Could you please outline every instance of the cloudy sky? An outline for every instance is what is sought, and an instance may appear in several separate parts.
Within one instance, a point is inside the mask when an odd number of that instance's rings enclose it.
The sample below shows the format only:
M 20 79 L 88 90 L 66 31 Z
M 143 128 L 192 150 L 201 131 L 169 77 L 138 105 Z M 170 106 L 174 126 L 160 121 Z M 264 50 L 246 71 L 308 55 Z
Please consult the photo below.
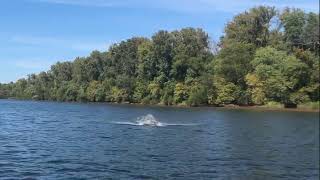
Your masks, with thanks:
M 150 37 L 155 32 L 161 29 L 172 30 L 184 27 L 197 27 L 205 29 L 214 40 L 218 40 L 223 33 L 223 27 L 234 15 L 247 9 L 259 5 L 266 5 L 275 6 L 279 8 L 290 7 L 296 7 L 308 11 L 319 12 L 318 0 L 271 0 L 267 1 L 257 0 L 148 0 L 1 0 L 0 9 L 0 83 L 6 83 L 24 77 L 28 74 L 48 70 L 52 64 L 58 61 L 62 61 L 71 60 L 78 56 L 84 56 L 89 55 L 92 50 L 97 50 L 106 51 L 109 45 L 134 36 L 145 36 Z

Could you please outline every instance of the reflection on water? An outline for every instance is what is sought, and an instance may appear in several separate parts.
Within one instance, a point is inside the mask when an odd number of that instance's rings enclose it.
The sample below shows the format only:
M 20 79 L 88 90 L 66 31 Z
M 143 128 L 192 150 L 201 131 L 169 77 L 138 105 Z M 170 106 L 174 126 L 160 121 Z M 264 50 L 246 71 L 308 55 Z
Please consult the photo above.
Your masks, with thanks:
M 275 112 L 260 112 L 237 110 L 226 110 L 207 108 L 174 108 L 95 104 L 79 104 L 36 102 L 0 100 L 0 178 L 17 179 L 27 178 L 50 179 L 67 179 L 71 178 L 98 179 L 110 178 L 115 179 L 291 179 L 316 179 L 319 175 L 319 122 L 318 113 Z

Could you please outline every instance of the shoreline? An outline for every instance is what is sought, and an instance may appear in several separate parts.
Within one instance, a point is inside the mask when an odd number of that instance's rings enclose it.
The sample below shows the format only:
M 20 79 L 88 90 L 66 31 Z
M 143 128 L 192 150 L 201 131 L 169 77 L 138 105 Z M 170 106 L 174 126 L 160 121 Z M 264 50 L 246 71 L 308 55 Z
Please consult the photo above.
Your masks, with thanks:
M 299 108 L 283 108 L 285 107 L 277 108 L 272 107 L 256 106 L 244 106 L 230 107 L 226 106 L 221 108 L 226 109 L 240 109 L 247 110 L 264 111 L 270 111 L 287 112 L 310 112 L 319 113 L 320 111 L 319 109 Z
M 274 107 L 256 106 L 258 105 L 248 106 L 243 106 L 231 104 L 223 106 L 205 105 L 194 106 L 180 105 L 171 105 L 155 104 L 151 104 L 131 103 L 120 103 L 106 102 L 102 102 L 102 104 L 120 105 L 124 105 L 143 106 L 157 107 L 176 108 L 192 108 L 196 109 L 199 108 L 216 109 L 235 110 L 241 110 L 260 111 L 260 112 L 267 111 L 286 112 L 306 112 L 319 113 L 320 111 L 319 109 L 303 108 L 286 108 L 282 107 L 280 108 Z M 88 102 L 94 104 L 97 102 Z
M 316 113 L 320 113 L 320 109 L 304 108 L 298 108 L 300 107 L 294 108 L 274 107 L 259 106 L 255 105 L 249 106 L 250 105 L 244 106 L 242 106 L 233 104 L 229 104 L 224 106 L 204 105 L 195 106 L 179 105 L 175 105 L 155 104 L 147 104 L 137 103 L 123 102 L 119 103 L 115 102 L 72 102 L 60 101 L 40 100 L 21 99 L 9 98 L 2 98 L 4 99 L 0 99 L 1 100 L 5 100 L 24 101 L 45 102 L 67 103 L 72 104 L 97 104 L 118 105 L 139 106 L 159 107 L 172 108 L 195 108 L 193 109 L 201 108 L 214 109 L 235 110 L 248 110 L 252 111 L 269 112 L 273 112 L 271 111 L 278 112 L 305 112 Z

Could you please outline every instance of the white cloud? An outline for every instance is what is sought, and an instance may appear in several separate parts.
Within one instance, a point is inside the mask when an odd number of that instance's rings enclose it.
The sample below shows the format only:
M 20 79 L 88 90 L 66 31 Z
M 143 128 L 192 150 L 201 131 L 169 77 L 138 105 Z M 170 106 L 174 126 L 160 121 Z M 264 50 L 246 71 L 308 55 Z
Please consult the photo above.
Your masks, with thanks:
M 19 59 L 21 60 L 15 60 L 13 63 L 14 66 L 19 68 L 28 69 L 33 69 L 37 70 L 39 69 L 43 69 L 43 70 L 48 68 L 53 63 L 50 63 L 50 62 L 46 60 L 34 59 L 27 59 L 23 60 Z
M 6 83 L 13 82 L 19 79 L 23 78 L 27 78 L 27 75 L 33 73 L 37 74 L 43 71 L 46 71 L 50 69 L 51 65 L 55 63 L 56 61 L 51 59 L 39 58 L 15 58 L 9 59 L 3 58 L 5 59 L 0 59 L 1 64 L 0 69 L 0 74 L 2 74 L 0 77 L 0 83 Z
M 33 0 L 31 1 L 40 2 L 52 3 L 59 4 L 76 5 L 85 6 L 89 6 L 106 7 L 111 7 L 120 4 L 116 2 L 117 1 L 113 2 L 102 0 L 91 0 L 93 1 L 87 0 Z
M 110 43 L 85 43 L 77 42 L 79 43 L 75 43 L 70 46 L 72 49 L 82 51 L 86 51 L 91 50 L 89 51 L 95 50 L 106 51 L 110 45 Z
M 181 12 L 194 13 L 205 13 L 217 11 L 224 12 L 234 13 L 259 5 L 264 5 L 275 6 L 280 8 L 289 7 L 294 7 L 303 9 L 307 11 L 319 12 L 319 4 L 318 0 L 259 0 L 220 0 L 120 0 L 122 1 L 116 0 L 33 0 L 33 1 L 50 3 L 70 5 L 90 6 L 103 7 L 115 7 L 138 8 L 147 8 L 164 9 Z
M 79 51 L 84 51 L 88 52 L 94 50 L 106 51 L 107 49 L 111 44 L 111 42 L 102 42 L 86 41 L 82 41 L 69 39 L 65 39 L 53 37 L 32 36 L 14 36 L 10 38 L 10 42 L 28 46 L 50 47 L 55 47 L 74 50 Z
M 236 12 L 243 11 L 252 7 L 261 5 L 274 6 L 278 8 L 292 7 L 299 8 L 303 9 L 307 11 L 313 11 L 318 12 L 318 4 L 319 4 L 317 0 L 267 0 L 269 1 L 263 0 L 227 0 L 223 1 L 219 0 L 200 0 L 198 1 L 202 3 L 202 6 L 204 6 L 215 9 L 215 10 L 229 12 Z
M 11 37 L 10 41 L 16 43 L 28 45 L 43 45 L 48 44 L 46 45 L 55 44 L 62 44 L 66 42 L 63 40 L 51 37 L 45 37 L 27 36 L 14 36 L 12 37 Z

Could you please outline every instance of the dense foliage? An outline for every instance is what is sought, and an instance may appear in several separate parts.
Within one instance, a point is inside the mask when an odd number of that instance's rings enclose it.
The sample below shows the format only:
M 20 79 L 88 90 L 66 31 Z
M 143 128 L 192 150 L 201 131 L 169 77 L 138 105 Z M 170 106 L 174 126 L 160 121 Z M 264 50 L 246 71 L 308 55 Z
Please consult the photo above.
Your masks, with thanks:
M 135 37 L 111 46 L 108 51 L 104 52 L 93 51 L 90 56 L 76 59 L 72 62 L 59 62 L 51 67 L 50 71 L 30 75 L 25 79 L 21 79 L 14 83 L 0 85 L 0 98 L 11 97 L 26 99 L 65 101 L 115 102 L 126 102 L 152 104 L 179 105 L 223 105 L 228 104 L 251 105 L 262 105 L 271 102 L 279 102 L 287 105 L 315 101 L 319 101 L 319 15 L 314 13 L 306 13 L 299 9 L 286 9 L 281 12 L 272 7 L 260 6 L 235 16 L 225 27 L 225 34 L 221 39 L 219 46 L 213 49 L 208 34 L 201 29 L 187 28 L 172 32 L 159 31 L 150 38 Z

